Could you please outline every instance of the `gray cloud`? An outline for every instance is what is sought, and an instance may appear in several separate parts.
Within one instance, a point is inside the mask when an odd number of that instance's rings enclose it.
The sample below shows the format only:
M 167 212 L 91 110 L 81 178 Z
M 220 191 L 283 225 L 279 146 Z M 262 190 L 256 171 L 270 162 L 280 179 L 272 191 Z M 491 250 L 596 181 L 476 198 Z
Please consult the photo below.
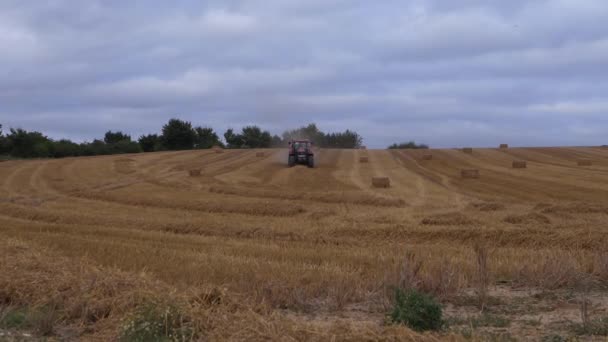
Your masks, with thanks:
M 256 123 L 273 132 L 314 121 L 324 130 L 355 129 L 365 136 L 367 146 L 382 147 L 396 141 L 415 139 L 435 146 L 494 145 L 503 142 L 520 145 L 604 144 L 608 131 L 608 100 L 608 4 L 602 0 L 483 1 L 469 0 L 455 2 L 431 0 L 369 2 L 361 0 L 291 0 L 173 1 L 75 1 L 29 2 L 6 0 L 0 2 L 0 124 L 39 130 L 53 136 L 89 141 L 109 129 L 120 129 L 135 135 L 157 131 L 168 118 L 176 116 L 215 128 L 221 133 L 227 128 Z

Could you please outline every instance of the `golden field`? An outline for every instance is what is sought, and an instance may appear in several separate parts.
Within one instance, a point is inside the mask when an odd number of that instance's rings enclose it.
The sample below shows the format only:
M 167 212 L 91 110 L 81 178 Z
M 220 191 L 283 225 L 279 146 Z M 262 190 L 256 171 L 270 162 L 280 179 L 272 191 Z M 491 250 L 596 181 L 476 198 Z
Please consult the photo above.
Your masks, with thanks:
M 0 164 L 0 308 L 44 308 L 45 315 L 29 330 L 63 339 L 116 340 L 128 317 L 143 303 L 176 304 L 200 340 L 275 340 L 280 341 L 522 339 L 541 340 L 551 335 L 573 336 L 573 323 L 580 323 L 583 310 L 591 320 L 608 316 L 608 147 L 476 149 L 471 154 L 458 150 L 318 150 L 317 168 L 287 167 L 285 150 L 205 150 L 49 160 L 7 161 Z M 450 324 L 444 331 L 421 334 L 387 323 L 395 287 L 415 287 L 434 296 L 444 305 L 444 316 Z M 372 177 L 389 176 L 391 188 L 372 188 Z M 462 178 L 461 170 L 479 169 L 479 178 Z M 526 168 L 513 168 L 513 161 L 526 161 Z M 487 254 L 487 262 L 478 261 Z

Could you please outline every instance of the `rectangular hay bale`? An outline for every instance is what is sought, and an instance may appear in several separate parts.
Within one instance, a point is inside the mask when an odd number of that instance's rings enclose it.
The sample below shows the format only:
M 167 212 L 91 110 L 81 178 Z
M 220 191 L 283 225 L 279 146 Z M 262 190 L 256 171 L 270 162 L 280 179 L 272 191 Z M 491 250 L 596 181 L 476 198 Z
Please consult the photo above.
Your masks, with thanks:
M 473 149 L 469 147 L 466 147 L 462 149 L 463 152 L 468 154 L 472 154 L 473 153 Z
M 265 155 L 265 153 L 263 152 L 256 152 L 256 157 L 264 157 Z
M 431 154 L 426 154 L 422 156 L 422 160 L 431 160 L 433 159 L 433 155 Z
M 520 169 L 527 168 L 527 162 L 525 161 L 513 161 L 512 166 L 513 168 Z
M 189 172 L 189 176 L 194 177 L 195 177 L 201 176 L 201 169 L 192 169 L 187 172 Z
M 478 169 L 463 169 L 465 170 L 461 170 L 461 176 L 462 178 L 471 179 L 476 179 L 480 178 L 480 173 Z
M 509 145 L 507 144 L 500 144 L 499 148 L 501 149 L 505 149 L 509 148 Z
M 359 162 L 362 163 L 368 163 L 369 161 L 369 157 L 365 156 L 363 156 L 359 158 Z
M 389 188 L 390 186 L 390 179 L 387 177 L 373 177 L 372 180 L 372 184 L 374 187 L 381 188 Z
M 592 162 L 593 161 L 589 160 L 581 159 L 583 160 L 578 160 L 577 162 L 578 166 L 592 166 Z

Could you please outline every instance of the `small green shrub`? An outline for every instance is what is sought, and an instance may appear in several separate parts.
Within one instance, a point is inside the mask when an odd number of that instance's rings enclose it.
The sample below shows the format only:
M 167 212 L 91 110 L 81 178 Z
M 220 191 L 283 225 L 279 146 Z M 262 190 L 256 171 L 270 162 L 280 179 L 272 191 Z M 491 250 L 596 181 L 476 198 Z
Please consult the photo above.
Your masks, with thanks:
M 552 335 L 547 335 L 543 336 L 542 340 L 540 341 L 545 342 L 564 342 L 568 341 L 567 338 L 561 336 L 556 334 L 550 334 Z
M 397 323 L 404 324 L 416 331 L 437 330 L 441 328 L 443 324 L 442 317 L 442 307 L 431 297 L 414 290 L 410 290 L 404 291 L 397 288 L 395 296 L 395 304 L 391 316 L 392 322 Z
M 604 336 L 608 336 L 608 316 L 589 321 L 587 325 L 579 324 L 572 324 L 572 330 L 578 335 L 585 335 Z
M 27 316 L 25 311 L 20 309 L 15 309 L 7 308 L 4 310 L 0 310 L 0 328 L 5 329 L 17 329 L 21 328 L 25 326 L 27 322 Z
M 50 336 L 54 334 L 55 327 L 59 320 L 59 313 L 54 306 L 50 305 L 37 308 L 29 311 L 27 315 L 27 322 L 28 326 L 32 328 L 37 335 L 44 336 Z
M 182 341 L 195 339 L 195 334 L 190 322 L 174 305 L 160 305 L 149 303 L 139 307 L 124 327 L 120 340 L 132 342 L 163 341 Z

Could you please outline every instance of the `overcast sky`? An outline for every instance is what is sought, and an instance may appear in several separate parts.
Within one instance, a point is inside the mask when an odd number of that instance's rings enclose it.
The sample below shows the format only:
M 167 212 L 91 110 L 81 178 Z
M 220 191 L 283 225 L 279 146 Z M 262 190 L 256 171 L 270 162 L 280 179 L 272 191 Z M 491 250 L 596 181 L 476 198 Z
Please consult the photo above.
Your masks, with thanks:
M 413 139 L 435 147 L 492 146 L 505 142 L 515 146 L 536 145 L 595 145 L 608 143 L 608 1 L 604 0 L 413 0 L 210 0 L 129 0 L 0 0 L 0 124 L 42 131 L 53 138 L 65 137 L 80 141 L 101 137 L 106 130 L 122 130 L 134 136 L 155 132 L 172 116 L 213 127 L 222 135 L 226 128 L 256 124 L 275 133 L 313 121 L 324 131 L 353 129 L 362 134 L 368 147 L 384 147 L 393 142 Z

